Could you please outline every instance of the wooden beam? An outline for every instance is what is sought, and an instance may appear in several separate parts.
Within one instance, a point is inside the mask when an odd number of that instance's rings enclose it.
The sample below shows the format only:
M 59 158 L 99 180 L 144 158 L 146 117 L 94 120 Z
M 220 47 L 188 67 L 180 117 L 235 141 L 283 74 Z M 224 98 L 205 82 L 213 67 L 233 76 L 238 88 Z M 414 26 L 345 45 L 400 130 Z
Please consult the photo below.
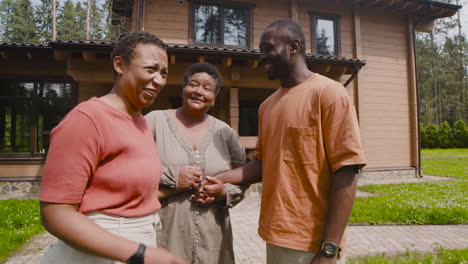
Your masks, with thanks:
M 8 57 L 7 53 L 4 51 L 0 51 L 0 56 L 1 58 L 6 60 Z
M 171 55 L 170 58 L 170 64 L 174 65 L 176 62 L 176 55 Z
M 353 52 L 354 58 L 358 59 L 362 57 L 362 45 L 361 22 L 361 10 L 359 6 L 355 4 L 352 9 L 353 31 L 353 44 L 354 48 Z M 358 120 L 360 121 L 361 105 L 361 100 L 362 100 L 359 96 L 360 93 L 359 88 L 360 86 L 358 74 L 354 79 L 353 84 L 353 99 L 355 107 Z M 356 71 L 357 67 L 353 70 Z
M 199 57 L 198 58 L 198 62 L 202 63 L 205 62 L 205 57 L 201 56 Z
M 232 58 L 228 57 L 230 58 L 224 58 L 223 61 L 226 67 L 229 68 L 232 66 Z
M 289 15 L 290 19 L 296 22 L 299 22 L 299 7 L 298 0 L 289 0 Z
M 255 59 L 253 60 L 249 60 L 249 65 L 251 69 L 256 69 L 258 67 L 259 61 L 260 60 Z
M 90 51 L 82 51 L 82 59 L 83 57 L 84 61 L 89 62 L 95 62 L 96 60 L 96 52 Z
M 67 51 L 60 50 L 56 50 L 53 52 L 53 56 L 55 60 L 64 61 L 69 60 L 67 59 L 71 58 L 71 52 Z
M 31 53 L 30 51 L 26 53 L 26 56 L 28 60 L 32 60 L 33 58 L 32 51 Z
M 232 81 L 239 81 L 241 77 L 240 72 L 240 68 L 238 67 L 232 67 L 230 71 L 231 82 Z
M 229 98 L 230 96 L 230 102 L 229 121 L 230 125 L 238 135 L 239 121 L 240 117 L 239 116 L 239 88 L 230 88 L 230 93 Z

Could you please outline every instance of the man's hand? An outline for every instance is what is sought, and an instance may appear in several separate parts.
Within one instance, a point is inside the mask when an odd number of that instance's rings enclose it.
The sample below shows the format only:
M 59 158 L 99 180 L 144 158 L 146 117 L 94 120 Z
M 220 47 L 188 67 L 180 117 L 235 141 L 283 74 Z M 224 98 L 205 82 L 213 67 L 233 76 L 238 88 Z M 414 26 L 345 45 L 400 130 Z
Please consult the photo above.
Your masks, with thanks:
M 226 199 L 227 192 L 223 182 L 221 180 L 214 177 L 207 176 L 198 190 L 194 194 L 192 197 L 192 201 L 202 205 L 207 205 L 217 201 Z
M 186 264 L 187 262 L 181 258 L 172 254 L 168 251 L 166 249 L 158 248 L 148 248 L 145 252 L 144 263 L 155 264 Z
M 337 257 L 329 258 L 327 258 L 323 256 L 319 253 L 317 254 L 316 254 L 312 260 L 311 264 L 336 264 L 337 262 Z
M 181 190 L 192 189 L 196 189 L 201 181 L 202 172 L 200 168 L 195 166 L 181 166 L 180 168 L 179 166 L 179 171 L 177 184 L 177 188 Z

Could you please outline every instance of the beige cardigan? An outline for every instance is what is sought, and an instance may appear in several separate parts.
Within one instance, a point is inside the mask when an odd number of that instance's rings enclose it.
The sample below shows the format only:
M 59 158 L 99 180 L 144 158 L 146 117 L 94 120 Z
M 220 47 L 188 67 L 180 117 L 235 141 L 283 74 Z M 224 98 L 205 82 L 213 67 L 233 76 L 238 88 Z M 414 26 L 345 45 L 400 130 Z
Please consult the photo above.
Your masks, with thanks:
M 227 264 L 234 263 L 233 240 L 228 208 L 232 208 L 243 199 L 246 186 L 242 187 L 226 183 L 227 198 L 225 202 L 218 202 L 206 207 L 201 207 L 188 200 L 192 191 L 185 191 L 161 200 L 162 207 L 159 211 L 162 225 L 162 230 L 158 232 L 158 246 L 169 249 L 173 253 L 184 258 L 190 263 L 215 264 Z M 188 165 L 193 159 L 192 144 L 185 140 L 177 127 L 173 110 L 152 111 L 145 116 L 153 132 L 155 139 L 159 156 L 163 165 L 163 174 L 159 185 L 168 188 L 176 188 L 177 184 L 178 167 Z M 213 176 L 223 171 L 242 166 L 245 160 L 245 152 L 238 140 L 236 133 L 225 123 L 209 115 L 209 128 L 202 144 L 198 148 L 202 155 L 202 164 L 205 175 Z

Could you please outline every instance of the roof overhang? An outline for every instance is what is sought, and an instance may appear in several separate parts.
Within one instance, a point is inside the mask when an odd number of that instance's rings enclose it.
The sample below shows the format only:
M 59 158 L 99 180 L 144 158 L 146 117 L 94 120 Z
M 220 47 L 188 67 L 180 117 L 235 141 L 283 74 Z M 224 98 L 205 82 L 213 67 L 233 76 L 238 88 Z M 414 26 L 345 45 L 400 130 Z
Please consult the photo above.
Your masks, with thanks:
M 199 45 L 167 44 L 167 51 L 169 56 L 182 56 L 203 57 L 207 59 L 212 58 L 228 58 L 239 61 L 252 60 L 258 60 L 260 53 L 258 49 L 251 49 L 235 47 L 217 46 Z M 306 54 L 306 60 L 309 67 L 313 68 L 322 73 L 328 73 L 330 72 L 342 74 L 353 74 L 367 63 L 363 60 L 357 59 L 352 59 L 336 56 L 313 54 Z M 110 52 L 114 46 L 116 42 L 112 41 L 99 41 L 72 40 L 68 41 L 53 41 L 49 42 L 49 46 L 55 50 L 85 51 L 106 52 Z
M 351 0 L 354 4 L 371 7 L 383 9 L 388 11 L 416 17 L 423 17 L 427 19 L 434 19 L 448 17 L 452 16 L 463 6 L 450 4 L 438 1 L 424 0 Z
M 34 56 L 30 55 L 42 51 L 46 51 L 46 54 L 51 54 L 55 60 L 60 60 L 64 61 L 70 58 L 79 56 L 84 60 L 88 62 L 92 62 L 99 58 L 108 57 L 116 42 L 112 41 L 97 41 L 75 40 L 64 41 L 58 40 L 43 44 L 7 43 L 0 43 L 0 56 L 7 59 L 9 55 L 20 56 L 25 55 L 31 60 Z M 224 63 L 227 67 L 236 66 L 247 66 L 253 68 L 258 67 L 260 54 L 259 50 L 235 47 L 197 45 L 167 44 L 167 50 L 171 64 L 175 64 L 176 57 L 178 61 L 206 61 L 214 63 Z M 315 72 L 334 77 L 338 77 L 345 74 L 351 75 L 355 77 L 359 71 L 366 63 L 364 60 L 356 59 L 352 59 L 336 56 L 313 54 L 306 54 L 306 61 L 310 69 Z

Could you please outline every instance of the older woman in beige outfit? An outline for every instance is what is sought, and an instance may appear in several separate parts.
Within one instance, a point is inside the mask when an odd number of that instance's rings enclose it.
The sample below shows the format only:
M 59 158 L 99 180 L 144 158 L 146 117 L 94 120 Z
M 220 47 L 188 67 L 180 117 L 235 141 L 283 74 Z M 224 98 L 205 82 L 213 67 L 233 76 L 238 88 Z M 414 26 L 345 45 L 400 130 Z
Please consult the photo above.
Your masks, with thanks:
M 236 132 L 225 123 L 207 114 L 213 104 L 221 86 L 221 76 L 213 65 L 206 63 L 197 63 L 187 69 L 184 79 L 184 87 L 182 93 L 183 107 L 176 109 L 150 112 L 146 117 L 152 128 L 157 145 L 157 150 L 163 165 L 163 175 L 161 179 L 160 186 L 170 191 L 173 195 L 161 200 L 162 207 L 159 211 L 162 225 L 162 229 L 158 234 L 158 245 L 168 249 L 173 253 L 184 258 L 191 263 L 214 264 L 225 264 L 234 263 L 233 240 L 228 209 L 234 206 L 243 199 L 245 187 L 228 184 L 218 184 L 215 188 L 217 201 L 207 206 L 201 206 L 191 201 L 191 197 L 201 181 L 201 175 L 215 175 L 220 172 L 242 166 L 245 160 L 245 153 L 237 138 Z

